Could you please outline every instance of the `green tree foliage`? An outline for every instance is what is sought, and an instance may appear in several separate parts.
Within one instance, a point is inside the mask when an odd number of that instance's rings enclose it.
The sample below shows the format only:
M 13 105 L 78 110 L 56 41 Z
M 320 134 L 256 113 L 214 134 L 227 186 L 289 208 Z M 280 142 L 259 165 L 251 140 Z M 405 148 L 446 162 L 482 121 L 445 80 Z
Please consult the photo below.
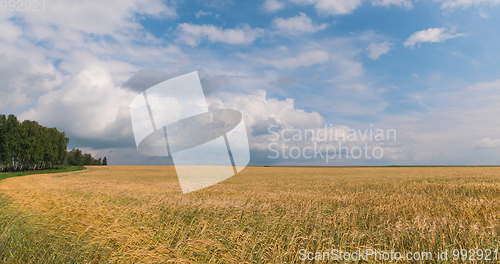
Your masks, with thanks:
M 68 152 L 67 153 L 65 163 L 65 164 L 74 166 L 91 165 L 107 165 L 102 162 L 100 158 L 96 159 L 89 154 L 87 154 L 83 153 L 80 149 L 75 148 Z
M 69 165 L 102 165 L 101 159 L 95 159 L 89 154 L 83 154 L 80 150 L 76 149 L 67 152 L 68 139 L 63 132 L 58 131 L 56 128 L 46 128 L 34 121 L 28 121 L 19 122 L 14 115 L 0 115 L 0 171 L 14 171 L 33 170 L 50 169 L 65 163 Z

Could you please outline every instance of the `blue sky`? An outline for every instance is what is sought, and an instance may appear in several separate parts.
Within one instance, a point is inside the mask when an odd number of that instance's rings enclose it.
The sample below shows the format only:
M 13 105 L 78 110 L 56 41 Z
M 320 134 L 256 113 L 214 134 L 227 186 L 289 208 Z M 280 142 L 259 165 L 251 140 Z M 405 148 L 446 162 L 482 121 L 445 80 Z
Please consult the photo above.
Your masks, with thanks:
M 336 164 L 496 164 L 500 162 L 500 123 L 496 120 L 500 110 L 495 100 L 500 98 L 499 37 L 498 32 L 500 4 L 499 0 L 437 0 L 433 1 L 399 0 L 271 0 L 246 1 L 226 0 L 112 1 L 106 2 L 88 1 L 77 8 L 69 1 L 58 0 L 48 1 L 41 7 L 29 1 L 22 7 L 7 6 L 0 11 L 0 58 L 0 113 L 16 113 L 24 119 L 35 119 L 46 125 L 61 128 L 72 138 L 72 145 L 83 148 L 98 155 L 110 155 L 114 164 L 161 163 L 165 159 L 153 159 L 139 155 L 135 150 L 126 108 L 133 94 L 128 85 L 133 78 L 144 83 L 199 69 L 208 96 L 214 103 L 236 108 L 243 112 L 248 130 L 253 164 L 325 164 L 317 160 L 268 160 L 269 133 L 264 133 L 267 127 L 276 124 L 285 129 L 316 129 L 330 125 L 342 130 L 376 127 L 398 130 L 398 142 L 370 144 L 383 147 L 387 152 L 381 160 L 339 160 Z

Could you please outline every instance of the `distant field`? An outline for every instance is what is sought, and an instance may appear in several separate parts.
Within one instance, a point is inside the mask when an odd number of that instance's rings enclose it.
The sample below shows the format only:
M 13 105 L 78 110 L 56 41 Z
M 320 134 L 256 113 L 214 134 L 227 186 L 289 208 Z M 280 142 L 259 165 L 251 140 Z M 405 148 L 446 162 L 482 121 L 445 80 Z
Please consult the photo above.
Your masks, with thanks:
M 37 170 L 24 171 L 16 172 L 0 172 L 0 180 L 2 180 L 8 178 L 22 176 L 36 174 L 44 174 L 59 173 L 76 171 L 80 170 L 84 170 L 86 168 L 83 166 L 61 166 L 53 169 Z
M 500 263 L 494 260 L 488 262 L 451 260 L 454 249 L 498 249 L 500 228 L 500 167 L 441 167 L 347 168 L 273 168 L 249 167 L 241 174 L 213 187 L 185 195 L 181 195 L 173 167 L 108 166 L 90 168 L 85 171 L 60 174 L 34 175 L 0 180 L 0 263 L 300 263 L 305 253 L 338 250 L 349 252 L 368 249 L 383 252 L 432 252 L 434 260 L 408 261 L 402 260 L 398 263 Z M 437 254 L 449 250 L 450 261 L 435 260 Z M 369 263 L 385 262 L 382 260 L 370 259 Z

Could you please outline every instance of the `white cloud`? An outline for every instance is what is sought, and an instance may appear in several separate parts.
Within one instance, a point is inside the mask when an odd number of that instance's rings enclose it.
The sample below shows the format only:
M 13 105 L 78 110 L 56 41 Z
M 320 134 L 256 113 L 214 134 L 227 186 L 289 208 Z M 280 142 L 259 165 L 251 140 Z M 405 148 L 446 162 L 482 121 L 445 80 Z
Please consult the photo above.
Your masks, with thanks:
M 368 53 L 368 57 L 373 60 L 376 60 L 381 56 L 389 52 L 391 48 L 392 44 L 389 42 L 383 42 L 379 43 L 370 43 L 367 49 Z
M 220 94 L 217 101 L 212 101 L 212 104 L 226 107 L 239 109 L 244 114 L 247 125 L 251 128 L 253 128 L 261 122 L 273 119 L 281 125 L 287 127 L 305 128 L 310 127 L 319 127 L 324 123 L 324 119 L 318 112 L 308 112 L 296 108 L 294 99 L 288 98 L 281 100 L 268 97 L 266 92 L 262 90 L 256 90 L 258 91 L 248 94 L 226 93 Z
M 306 33 L 313 33 L 322 30 L 326 29 L 328 25 L 326 24 L 314 24 L 312 20 L 304 13 L 300 13 L 299 15 L 293 17 L 287 18 L 278 18 L 273 21 L 273 26 L 280 32 L 284 34 L 296 35 Z
M 301 53 L 295 56 L 291 57 L 287 57 L 268 59 L 261 58 L 256 60 L 262 63 L 271 65 L 276 68 L 283 69 L 293 69 L 302 67 L 306 67 L 315 65 L 327 63 L 331 57 L 330 53 L 324 50 L 309 50 Z
M 72 139 L 73 143 L 83 139 L 88 144 L 96 146 L 96 140 L 103 142 L 126 138 L 127 130 L 125 119 L 120 110 L 121 95 L 128 93 L 119 87 L 136 69 L 134 65 L 143 65 L 160 64 L 165 67 L 172 64 L 172 57 L 177 60 L 175 64 L 180 66 L 189 61 L 176 46 L 160 46 L 152 35 L 144 31 L 136 16 L 150 16 L 171 18 L 175 16 L 175 10 L 160 0 L 86 1 L 76 6 L 72 1 L 54 0 L 41 11 L 22 10 L 15 13 L 5 13 L 7 19 L 17 17 L 16 21 L 22 21 L 22 27 L 14 23 L 0 23 L 2 32 L 8 32 L 0 38 L 0 110 L 14 113 L 23 118 L 38 120 L 45 125 L 54 126 L 65 131 Z
M 13 13 L 6 13 L 7 18 L 20 18 L 15 21 L 22 21 L 22 34 L 24 38 L 16 42 L 17 47 L 12 47 L 10 53 L 16 50 L 24 50 L 24 52 L 37 53 L 37 56 L 50 57 L 64 62 L 75 53 L 89 53 L 107 56 L 114 56 L 124 58 L 126 54 L 138 57 L 138 52 L 147 52 L 154 49 L 165 51 L 166 48 L 156 46 L 159 42 L 153 35 L 144 31 L 136 16 L 159 16 L 173 18 L 176 14 L 172 6 L 167 6 L 160 0 L 150 0 L 142 1 L 136 0 L 110 1 L 102 2 L 94 0 L 86 1 L 76 7 L 72 1 L 54 0 L 41 11 L 21 11 Z M 4 34 L 4 38 L 8 36 L 16 38 L 20 36 L 16 25 L 11 23 L 1 23 L 3 32 L 9 32 L 9 34 Z M 46 43 L 42 46 L 36 44 Z M 148 45 L 136 45 L 147 43 Z
M 362 0 L 289 0 L 292 2 L 297 4 L 306 5 L 314 5 L 314 6 L 318 13 L 328 15 L 344 15 L 352 13 L 356 9 L 362 4 Z
M 500 139 L 498 138 L 494 138 L 487 137 L 480 139 L 476 144 L 476 146 L 479 148 L 484 148 L 486 149 L 491 148 L 500 148 Z
M 407 8 L 412 8 L 413 6 L 412 0 L 373 0 L 372 3 L 375 6 L 386 6 L 384 7 L 393 6 L 397 6 Z
M 200 11 L 196 12 L 195 17 L 198 18 L 204 17 L 207 16 L 213 16 L 213 13 L 209 11 L 199 10 Z
M 256 54 L 244 54 L 244 58 L 274 67 L 280 75 L 288 79 L 284 85 L 275 88 L 274 92 L 286 96 L 290 90 L 290 86 L 321 90 L 317 94 L 311 93 L 300 101 L 305 104 L 309 107 L 325 114 L 329 113 L 338 116 L 344 116 L 363 115 L 376 116 L 379 111 L 385 107 L 384 99 L 379 95 L 379 89 L 365 77 L 363 64 L 360 60 L 360 53 L 365 51 L 359 48 L 358 38 L 344 39 L 331 38 L 312 42 L 299 42 L 294 45 L 275 49 L 262 50 Z M 288 73 L 288 70 L 297 71 L 297 73 Z M 305 75 L 300 73 L 305 70 L 309 73 Z
M 51 0 L 42 11 L 36 12 L 27 12 L 24 17 L 28 23 L 34 26 L 39 25 L 45 25 L 54 26 L 89 34 L 105 35 L 117 33 L 124 28 L 136 29 L 140 26 L 134 22 L 134 15 L 139 14 L 149 16 L 176 17 L 176 13 L 175 9 L 162 3 L 162 0 L 148 0 L 144 1 L 138 0 L 123 0 L 101 1 L 97 0 L 83 1 L 75 5 L 74 1 L 60 0 Z
M 4 54 L 0 53 L 0 111 L 7 112 L 12 112 L 18 109 L 28 107 L 35 102 L 37 97 L 53 88 L 61 82 L 62 77 L 51 64 L 43 58 L 37 56 L 33 56 L 28 60 L 20 54 L 13 53 L 9 54 Z M 28 51 L 25 55 L 30 53 Z
M 264 10 L 270 13 L 275 12 L 284 8 L 285 4 L 279 0 L 265 0 L 264 4 L 263 5 Z
M 437 43 L 445 41 L 451 39 L 463 36 L 463 34 L 459 33 L 452 32 L 445 28 L 431 28 L 424 30 L 413 33 L 405 42 L 404 45 L 406 47 L 413 47 L 420 43 Z
M 444 1 L 441 7 L 444 9 L 465 8 L 474 6 L 485 5 L 495 5 L 500 4 L 500 0 L 448 0 Z
M 184 23 L 179 25 L 179 40 L 191 46 L 197 46 L 201 41 L 205 39 L 211 42 L 217 42 L 236 45 L 246 44 L 250 44 L 254 42 L 262 33 L 262 29 L 255 29 L 248 26 L 244 26 L 239 28 L 231 29 L 224 29 L 211 25 L 199 25 Z
M 132 98 L 133 93 L 119 87 L 109 70 L 110 65 L 96 61 L 85 66 L 81 70 L 70 77 L 61 85 L 59 89 L 54 89 L 42 95 L 34 106 L 20 115 L 22 119 L 36 120 L 45 125 L 63 128 L 66 133 L 74 137 L 81 139 L 92 139 L 107 140 L 111 141 L 131 135 L 129 130 L 119 126 L 126 122 L 125 116 L 121 111 L 121 106 L 126 106 L 128 99 Z
M 222 108 L 237 109 L 242 112 L 246 124 L 249 129 L 250 142 L 252 150 L 266 150 L 270 141 L 269 128 L 295 128 L 297 129 L 322 127 L 326 120 L 317 112 L 307 112 L 296 107 L 294 99 L 286 98 L 282 100 L 269 98 L 264 90 L 258 90 L 248 94 L 230 93 L 226 93 L 218 94 L 217 98 L 212 98 L 211 103 L 214 107 Z
M 489 82 L 482 82 L 463 87 L 458 87 L 448 90 L 434 89 L 422 94 L 421 100 L 427 107 L 429 111 L 396 115 L 386 115 L 381 117 L 385 126 L 397 129 L 404 147 L 404 160 L 411 164 L 495 164 L 500 162 L 500 150 L 497 146 L 500 133 L 500 108 L 498 103 L 500 99 L 500 79 Z
M 12 23 L 8 21 L 1 21 L 0 19 L 0 32 L 1 32 L 0 36 L 0 40 L 5 41 L 11 42 L 17 40 L 22 34 L 21 29 Z

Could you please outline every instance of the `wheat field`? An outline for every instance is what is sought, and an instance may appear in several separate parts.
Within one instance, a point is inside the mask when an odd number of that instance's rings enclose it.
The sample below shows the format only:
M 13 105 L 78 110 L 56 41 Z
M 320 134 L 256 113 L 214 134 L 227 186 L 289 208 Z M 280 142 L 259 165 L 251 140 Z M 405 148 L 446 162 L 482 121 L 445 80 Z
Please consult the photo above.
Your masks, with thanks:
M 57 174 L 35 175 L 7 179 L 0 182 L 0 262 L 7 263 L 296 263 L 312 261 L 302 258 L 304 252 L 324 252 L 334 250 L 345 252 L 353 252 L 370 249 L 379 252 L 440 252 L 457 249 L 498 249 L 500 226 L 500 167 L 446 167 L 328 168 L 250 167 L 235 177 L 209 188 L 185 195 L 181 194 L 173 166 L 109 166 L 105 167 L 90 167 L 84 171 Z M 410 260 L 398 259 L 393 263 L 464 263 L 456 260 Z M 381 258 L 372 258 L 369 263 L 389 262 Z M 463 262 L 472 263 L 484 263 L 473 259 Z M 485 263 L 499 263 L 497 259 Z M 326 260 L 314 263 L 330 263 Z

